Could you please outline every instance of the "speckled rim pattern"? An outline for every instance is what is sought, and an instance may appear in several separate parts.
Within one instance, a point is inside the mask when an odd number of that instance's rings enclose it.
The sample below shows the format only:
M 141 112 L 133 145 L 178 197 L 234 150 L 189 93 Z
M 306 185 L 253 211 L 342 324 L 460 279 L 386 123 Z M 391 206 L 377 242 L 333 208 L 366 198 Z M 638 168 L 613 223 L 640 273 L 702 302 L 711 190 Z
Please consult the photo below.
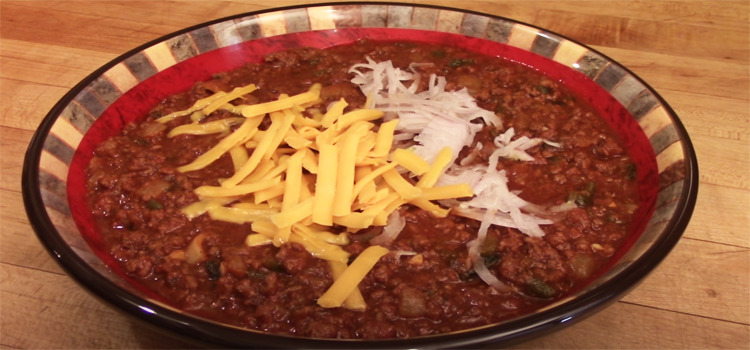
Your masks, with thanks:
M 615 267 L 608 272 L 604 284 L 612 277 L 634 269 L 629 263 L 653 250 L 657 242 L 663 251 L 640 271 L 640 277 L 629 284 L 623 280 L 618 281 L 629 288 L 658 264 L 678 240 L 692 213 L 697 193 L 697 163 L 691 142 L 677 116 L 658 94 L 639 78 L 609 58 L 583 45 L 554 33 L 509 19 L 449 8 L 395 3 L 337 3 L 275 9 L 230 17 L 193 27 L 154 41 L 123 55 L 99 69 L 75 87 L 54 107 L 41 124 L 33 139 L 25 159 L 23 182 L 24 201 L 33 227 L 46 247 L 70 273 L 86 268 L 86 262 L 116 285 L 133 291 L 130 286 L 115 275 L 93 254 L 73 222 L 66 193 L 66 181 L 72 158 L 87 131 L 108 106 L 140 82 L 178 63 L 210 51 L 247 41 L 292 33 L 354 27 L 407 28 L 453 33 L 482 38 L 532 52 L 567 66 L 592 80 L 618 100 L 635 118 L 653 147 L 661 180 L 655 212 L 641 237 Z M 95 280 L 94 276 L 77 277 L 72 274 L 84 286 Z M 587 293 L 598 285 L 591 285 L 579 294 Z M 499 339 L 503 337 L 485 335 L 483 339 Z M 75 263 L 62 261 L 71 258 Z M 147 312 L 142 318 L 150 319 Z M 171 324 L 172 330 L 180 328 Z M 155 303 L 156 307 L 168 307 Z M 120 301 L 106 300 L 116 304 Z

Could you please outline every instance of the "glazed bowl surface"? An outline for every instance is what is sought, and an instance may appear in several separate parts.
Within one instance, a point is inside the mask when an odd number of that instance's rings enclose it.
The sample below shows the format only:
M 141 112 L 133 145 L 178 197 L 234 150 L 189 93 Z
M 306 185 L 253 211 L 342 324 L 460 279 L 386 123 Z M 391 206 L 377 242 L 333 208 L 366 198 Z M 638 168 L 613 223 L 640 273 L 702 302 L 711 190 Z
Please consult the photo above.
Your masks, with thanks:
M 85 289 L 118 310 L 163 331 L 209 346 L 243 347 L 400 348 L 474 347 L 489 343 L 508 345 L 565 327 L 609 305 L 637 286 L 668 254 L 680 238 L 690 219 L 697 195 L 698 173 L 695 153 L 687 133 L 673 110 L 648 84 L 618 63 L 586 46 L 552 32 L 505 18 L 449 8 L 409 4 L 371 3 L 324 4 L 292 7 L 242 14 L 194 26 L 152 41 L 124 54 L 92 73 L 61 99 L 41 123 L 26 154 L 23 178 L 23 193 L 26 210 L 36 234 L 54 259 Z M 260 62 L 264 55 L 285 49 L 306 46 L 321 48 L 353 43 L 360 39 L 412 41 L 453 46 L 514 61 L 532 67 L 561 83 L 600 112 L 624 142 L 637 166 L 641 207 L 631 237 L 604 271 L 586 286 L 537 311 L 502 323 L 446 334 L 405 339 L 375 340 L 333 340 L 302 338 L 268 334 L 221 324 L 180 311 L 134 286 L 129 279 L 116 271 L 113 259 L 106 255 L 85 204 L 85 165 L 97 144 L 121 131 L 126 123 L 141 119 L 164 97 L 186 90 L 195 83 L 250 62 Z

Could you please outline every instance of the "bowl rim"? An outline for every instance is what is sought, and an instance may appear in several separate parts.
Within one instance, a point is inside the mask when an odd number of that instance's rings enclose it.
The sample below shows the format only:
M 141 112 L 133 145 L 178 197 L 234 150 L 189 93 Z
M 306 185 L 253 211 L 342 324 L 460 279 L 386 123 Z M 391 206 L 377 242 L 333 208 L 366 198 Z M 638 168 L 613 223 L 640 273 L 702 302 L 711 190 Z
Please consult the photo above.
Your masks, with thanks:
M 577 322 L 614 302 L 634 288 L 665 258 L 678 242 L 688 224 L 696 203 L 698 187 L 698 166 L 695 150 L 684 126 L 672 108 L 655 89 L 623 65 L 585 44 L 546 29 L 510 18 L 475 11 L 436 5 L 415 3 L 354 1 L 350 2 L 328 2 L 276 7 L 237 14 L 197 24 L 156 38 L 123 53 L 89 74 L 65 94 L 45 116 L 31 139 L 24 160 L 22 178 L 22 192 L 25 209 L 31 225 L 41 243 L 52 257 L 75 282 L 104 303 L 129 316 L 183 338 L 216 346 L 308 347 L 349 348 L 353 346 L 370 348 L 397 347 L 425 348 L 446 347 L 463 347 L 502 341 L 504 346 L 521 342 Z M 322 339 L 288 336 L 252 331 L 225 325 L 181 312 L 129 293 L 102 276 L 85 262 L 62 238 L 46 212 L 40 189 L 39 168 L 42 149 L 53 125 L 62 112 L 84 88 L 112 67 L 139 52 L 174 37 L 218 23 L 253 15 L 289 10 L 333 5 L 379 5 L 446 10 L 503 20 L 537 29 L 575 43 L 617 65 L 648 89 L 670 116 L 683 147 L 685 172 L 684 185 L 680 192 L 675 210 L 658 238 L 638 259 L 639 264 L 631 264 L 618 273 L 616 277 L 574 299 L 540 312 L 525 315 L 504 322 L 458 332 L 403 339 L 366 340 L 352 339 Z

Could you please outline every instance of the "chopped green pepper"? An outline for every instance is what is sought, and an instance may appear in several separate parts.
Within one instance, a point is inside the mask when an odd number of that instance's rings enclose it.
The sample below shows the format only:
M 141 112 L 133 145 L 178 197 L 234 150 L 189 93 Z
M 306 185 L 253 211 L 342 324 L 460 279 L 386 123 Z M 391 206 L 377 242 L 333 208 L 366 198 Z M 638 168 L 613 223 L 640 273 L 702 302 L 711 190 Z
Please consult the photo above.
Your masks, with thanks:
M 532 278 L 527 282 L 526 286 L 527 292 L 536 297 L 548 299 L 554 297 L 555 293 L 556 293 L 555 289 L 540 279 L 536 278 Z
M 247 273 L 248 278 L 252 280 L 254 279 L 257 280 L 261 280 L 265 279 L 266 275 L 266 274 L 260 271 L 256 270 L 248 270 Z
M 571 192 L 568 198 L 568 202 L 569 201 L 575 202 L 576 205 L 581 208 L 585 208 L 593 204 L 593 197 L 596 185 L 594 182 L 589 182 L 584 189 L 575 192 Z
M 482 245 L 479 248 L 479 252 L 482 257 L 489 257 L 494 256 L 496 252 L 499 244 L 499 240 L 494 236 L 487 235 Z
M 550 94 L 552 93 L 552 89 L 549 87 L 542 85 L 537 85 L 536 88 L 539 91 L 543 94 Z
M 633 163 L 631 163 L 626 166 L 626 178 L 632 180 L 636 178 L 637 174 L 637 168 L 635 164 Z
M 315 77 L 320 77 L 318 76 L 326 75 L 332 73 L 332 69 L 328 68 L 329 69 L 324 69 L 316 71 L 314 74 Z
M 449 67 L 456 68 L 463 66 L 469 65 L 473 65 L 475 63 L 474 59 L 452 59 L 448 64 Z
M 490 268 L 495 266 L 500 262 L 501 258 L 500 254 L 494 254 L 487 256 L 483 256 L 484 261 L 486 268 Z
M 154 210 L 162 209 L 163 207 L 163 205 L 161 203 L 154 199 L 149 199 L 151 200 L 147 201 L 146 205 L 149 209 Z
M 435 50 L 431 52 L 431 54 L 432 56 L 438 58 L 443 58 L 446 56 L 446 52 L 443 50 Z
M 220 263 L 218 260 L 215 260 L 211 259 L 213 260 L 208 260 L 205 262 L 205 266 L 210 280 L 214 280 L 220 277 L 221 276 Z
M 269 270 L 275 272 L 281 272 L 281 273 L 285 272 L 284 268 L 283 267 L 279 261 L 273 259 L 269 259 L 265 261 L 264 266 L 265 267 Z

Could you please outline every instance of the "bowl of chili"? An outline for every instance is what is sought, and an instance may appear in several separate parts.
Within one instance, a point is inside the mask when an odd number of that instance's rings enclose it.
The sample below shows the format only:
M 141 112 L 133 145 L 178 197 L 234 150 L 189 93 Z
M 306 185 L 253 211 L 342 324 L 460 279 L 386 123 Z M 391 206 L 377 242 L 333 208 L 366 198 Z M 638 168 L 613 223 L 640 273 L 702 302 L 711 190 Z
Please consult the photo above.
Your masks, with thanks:
M 282 8 L 238 15 L 190 27 L 145 44 L 102 66 L 71 90 L 49 113 L 34 136 L 24 164 L 23 196 L 32 226 L 45 247 L 73 279 L 109 305 L 156 328 L 197 342 L 228 347 L 466 347 L 492 343 L 511 344 L 567 326 L 618 300 L 650 273 L 676 244 L 690 219 L 697 194 L 698 166 L 689 137 L 673 110 L 648 84 L 621 65 L 593 49 L 547 30 L 501 17 L 442 7 L 389 3 L 342 3 Z

